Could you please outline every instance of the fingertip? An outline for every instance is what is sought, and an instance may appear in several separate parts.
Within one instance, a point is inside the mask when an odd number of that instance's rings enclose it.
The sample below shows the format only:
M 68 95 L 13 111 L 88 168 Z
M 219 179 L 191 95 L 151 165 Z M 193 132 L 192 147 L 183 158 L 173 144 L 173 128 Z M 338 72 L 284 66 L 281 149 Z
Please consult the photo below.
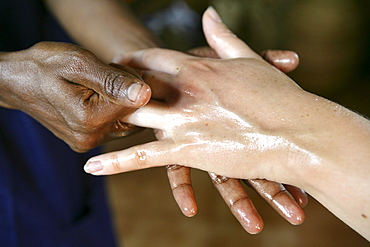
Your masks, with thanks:
M 194 217 L 197 213 L 197 208 L 195 207 L 187 208 L 186 206 L 185 208 L 181 208 L 182 213 L 187 217 Z
M 260 57 L 245 43 L 241 40 L 225 25 L 217 12 L 214 8 L 210 6 L 204 13 L 202 21 L 204 34 L 206 39 L 208 43 L 216 52 L 219 57 L 224 59 L 231 58 L 237 58 L 241 57 L 256 58 L 260 59 Z
M 209 18 L 214 21 L 217 22 L 222 22 L 222 19 L 221 18 L 215 9 L 211 6 L 209 6 L 204 13 L 203 17 L 205 18 Z
M 307 194 L 305 194 L 298 198 L 297 201 L 300 206 L 301 207 L 303 208 L 307 206 L 308 202 L 308 198 Z
M 110 63 L 110 67 L 111 66 L 115 68 L 126 74 L 122 76 L 125 77 L 125 76 L 133 81 L 133 83 L 129 84 L 124 94 L 130 102 L 132 102 L 136 107 L 140 107 L 148 103 L 151 97 L 151 89 L 143 80 L 136 70 L 126 65 L 115 63 Z
M 173 188 L 173 193 L 175 200 L 179 207 L 182 213 L 187 217 L 191 217 L 195 216 L 198 210 L 197 205 L 195 198 L 195 196 L 193 190 L 188 188 L 182 187 L 178 187 L 176 188 L 176 192 Z
M 301 225 L 305 220 L 305 214 L 303 213 L 301 214 L 296 216 L 298 217 L 295 218 L 291 221 L 290 221 L 292 225 Z
M 140 107 L 148 103 L 150 99 L 151 95 L 151 91 L 150 87 L 146 84 L 142 82 L 137 82 L 132 84 L 131 84 L 127 90 L 127 97 L 131 102 L 135 103 L 135 106 Z
M 280 202 L 274 200 L 273 202 L 275 205 L 279 210 L 280 215 L 293 225 L 299 225 L 303 223 L 305 219 L 305 213 L 303 209 L 294 201 L 291 201 L 291 203 L 288 203 L 290 199 L 286 198 L 284 199 Z
M 305 214 L 302 208 L 298 207 L 296 208 L 294 208 L 289 216 L 289 217 L 285 218 L 293 225 L 298 225 L 302 224 L 305 220 Z
M 280 50 L 267 50 L 261 54 L 262 57 L 271 64 L 283 72 L 286 73 L 290 72 L 294 70 L 298 67 L 299 62 L 299 58 L 298 54 L 292 51 Z
M 100 160 L 96 160 L 93 159 L 89 160 L 88 160 L 84 167 L 84 171 L 87 173 L 92 174 L 94 174 L 98 172 L 103 170 L 103 167 L 104 169 L 102 162 Z
M 278 68 L 284 72 L 284 73 L 288 73 L 294 70 L 298 67 L 299 62 L 299 58 L 298 54 L 292 51 L 283 51 L 281 55 L 282 56 L 275 59 L 276 63 L 281 68 Z
M 284 185 L 285 187 L 293 197 L 296 202 L 297 202 L 299 206 L 303 208 L 304 207 L 308 204 L 308 197 L 307 193 L 303 190 L 297 187 L 289 185 Z
M 249 224 L 249 225 L 245 227 L 243 226 L 245 230 L 249 233 L 254 235 L 259 233 L 263 230 L 264 226 L 264 223 L 261 219 L 261 221 L 253 225 Z
M 129 160 L 133 158 L 130 154 L 126 155 L 122 152 L 124 151 L 117 151 L 115 152 L 107 153 L 92 157 L 86 163 L 84 167 L 84 171 L 92 175 L 109 175 L 130 171 L 130 170 L 124 167 L 123 164 Z
M 304 192 L 302 192 L 298 194 L 298 193 L 294 195 L 290 192 L 294 198 L 295 200 L 301 208 L 305 208 L 303 207 L 307 206 L 308 202 L 308 197 L 306 193 Z

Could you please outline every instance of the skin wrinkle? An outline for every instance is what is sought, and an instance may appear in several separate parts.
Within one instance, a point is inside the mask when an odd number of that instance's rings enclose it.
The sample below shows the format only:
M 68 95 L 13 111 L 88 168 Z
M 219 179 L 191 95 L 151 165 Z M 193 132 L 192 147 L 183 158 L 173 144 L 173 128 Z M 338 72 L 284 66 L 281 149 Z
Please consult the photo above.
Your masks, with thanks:
M 173 165 L 167 165 L 166 167 L 171 189 L 175 199 L 184 215 L 188 217 L 194 216 L 197 212 L 197 207 L 195 199 L 194 191 L 191 183 L 190 174 L 190 168 L 186 167 L 175 164 Z
M 282 195 L 286 194 L 287 191 L 284 189 L 286 188 L 279 190 L 278 192 L 271 195 L 269 194 L 265 194 L 268 195 L 267 199 L 268 197 L 270 201 L 276 201 L 275 199 L 279 197 L 280 196 L 284 196 Z
M 246 200 L 250 198 L 249 196 L 244 196 L 242 197 L 241 197 L 235 200 L 235 198 L 230 199 L 229 202 L 230 203 L 229 205 L 230 207 L 234 207 L 238 204 L 236 203 L 241 203 L 241 202 Z
M 173 191 L 180 188 L 188 187 L 192 187 L 192 184 L 190 183 L 182 183 L 180 184 L 172 184 L 171 187 Z
M 120 159 L 119 155 L 115 154 L 117 153 L 113 153 L 111 154 L 112 164 L 112 168 L 116 170 L 119 170 L 121 166 L 120 163 Z
M 120 90 L 122 86 L 122 83 L 119 83 L 119 82 L 124 80 L 120 79 L 120 75 L 112 73 L 112 74 L 107 75 L 104 79 L 104 81 L 103 85 L 108 94 L 114 98 L 112 99 L 118 100 L 119 94 L 120 94 Z M 126 95 L 127 93 L 125 89 L 123 94 Z M 118 89 L 117 87 L 118 84 Z

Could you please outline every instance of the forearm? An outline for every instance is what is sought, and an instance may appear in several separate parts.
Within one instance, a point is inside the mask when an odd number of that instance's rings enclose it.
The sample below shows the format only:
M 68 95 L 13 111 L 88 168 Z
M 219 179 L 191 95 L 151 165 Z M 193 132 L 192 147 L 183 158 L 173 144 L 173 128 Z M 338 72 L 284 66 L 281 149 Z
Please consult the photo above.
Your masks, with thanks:
M 10 106 L 11 105 L 7 104 L 7 101 L 5 97 L 9 92 L 7 92 L 6 85 L 6 77 L 9 72 L 8 73 L 8 68 L 6 58 L 6 53 L 4 52 L 0 52 L 0 66 L 1 70 L 0 77 L 0 85 L 2 89 L 2 91 L 0 95 L 0 107 L 2 107 L 9 108 Z
M 73 38 L 80 44 L 91 50 L 102 59 L 107 62 L 111 62 L 114 56 L 124 52 L 148 48 L 158 46 L 158 42 L 155 36 L 143 26 L 123 3 L 115 0 L 62 0 L 45 0 L 60 22 Z
M 337 104 L 318 97 L 317 104 L 307 104 L 307 109 L 311 109 L 311 111 L 302 115 L 302 120 L 307 119 L 301 122 L 302 127 L 308 130 L 306 134 L 301 136 L 300 146 L 311 151 L 300 154 L 306 158 L 296 159 L 304 162 L 294 164 L 293 158 L 290 163 L 290 171 L 299 175 L 288 177 L 286 181 L 300 187 L 305 190 L 337 216 L 354 229 L 367 238 L 370 239 L 369 231 L 370 223 L 369 217 L 370 213 L 370 167 L 369 163 L 370 157 L 370 122 L 366 119 L 355 113 Z
M 342 124 L 342 131 L 341 136 L 331 142 L 333 147 L 332 159 L 326 161 L 325 166 L 318 168 L 322 175 L 316 177 L 317 185 L 311 186 L 312 190 L 310 192 L 318 200 L 346 223 L 365 237 L 370 240 L 370 167 L 370 125 L 368 121 L 358 116 L 348 116 L 348 119 L 338 124 Z
M 23 75 L 18 72 L 20 67 L 24 68 L 28 68 L 30 64 L 27 61 L 22 54 L 26 51 L 19 51 L 17 52 L 0 52 L 0 85 L 1 89 L 0 100 L 0 107 L 10 108 L 11 109 L 19 109 L 19 105 L 22 104 L 17 95 L 22 92 L 22 88 L 20 86 L 17 82 L 21 79 Z

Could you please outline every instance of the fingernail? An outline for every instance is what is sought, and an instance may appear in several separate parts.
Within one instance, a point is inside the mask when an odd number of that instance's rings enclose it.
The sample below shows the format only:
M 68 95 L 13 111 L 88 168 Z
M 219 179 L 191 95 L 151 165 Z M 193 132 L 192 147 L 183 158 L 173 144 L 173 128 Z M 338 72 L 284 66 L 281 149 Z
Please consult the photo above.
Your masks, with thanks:
M 93 173 L 103 170 L 103 166 L 101 161 L 99 160 L 94 160 L 92 161 L 88 161 L 88 162 L 84 167 L 85 172 L 88 173 Z
M 127 96 L 129 99 L 130 100 L 134 102 L 137 100 L 139 93 L 143 85 L 142 83 L 136 83 L 132 84 L 128 89 L 127 92 Z
M 209 6 L 207 10 L 207 11 L 209 15 L 214 21 L 218 22 L 222 22 L 222 21 L 219 15 L 215 9 L 211 6 Z

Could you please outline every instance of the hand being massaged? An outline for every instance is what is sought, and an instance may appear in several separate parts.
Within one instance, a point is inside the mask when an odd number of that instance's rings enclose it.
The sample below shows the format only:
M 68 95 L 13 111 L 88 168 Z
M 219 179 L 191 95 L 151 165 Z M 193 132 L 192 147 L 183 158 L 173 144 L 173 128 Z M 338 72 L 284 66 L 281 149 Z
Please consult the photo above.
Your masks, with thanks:
M 304 212 L 301 207 L 306 205 L 307 201 L 307 196 L 303 191 L 293 186 L 284 185 L 263 179 L 255 179 L 243 181 L 252 187 L 268 202 L 273 206 L 273 208 L 292 224 L 299 224 L 303 222 L 305 217 Z M 263 222 L 247 193 L 238 179 L 229 178 L 224 176 L 220 176 L 210 172 L 210 177 L 223 198 L 235 216 L 247 232 L 253 233 L 257 233 L 261 231 L 263 227 Z M 191 216 L 195 215 L 197 211 L 197 207 L 190 177 L 190 168 L 178 165 L 169 165 L 167 170 L 171 186 L 174 196 L 182 211 L 187 216 Z M 224 25 L 214 26 L 205 24 L 206 35 L 218 38 L 218 50 L 223 50 L 224 54 L 218 54 L 211 49 L 196 49 L 189 52 L 195 55 L 216 58 L 226 58 L 243 57 L 245 53 L 245 44 L 235 37 Z M 268 51 L 263 54 L 264 58 L 283 72 L 288 72 L 296 68 L 298 64 L 298 57 L 295 53 L 287 51 Z M 170 85 L 164 85 L 165 80 L 149 79 L 153 88 L 153 99 L 161 101 L 173 101 L 172 96 L 177 94 L 176 85 L 172 90 Z M 114 62 L 123 63 L 127 63 L 127 57 L 124 58 Z M 150 72 L 143 75 L 147 81 Z M 153 119 L 149 117 L 150 121 L 144 124 L 146 127 L 149 122 L 153 123 Z M 165 126 L 155 128 L 160 130 Z M 129 64 L 135 67 L 136 64 Z M 172 122 L 176 125 L 176 120 Z M 178 163 L 167 163 L 169 164 L 177 164 Z M 92 170 L 85 169 L 89 172 Z
M 200 58 L 179 52 L 161 49 L 151 49 L 132 53 L 126 57 L 125 64 L 143 70 L 142 77 L 151 87 L 153 91 L 152 99 L 149 104 L 123 119 L 127 123 L 154 129 L 158 140 L 124 150 L 91 158 L 85 166 L 87 172 L 97 175 L 105 175 L 171 164 L 176 164 L 213 172 L 227 177 L 243 179 L 263 179 L 293 185 L 305 190 L 334 214 L 359 233 L 369 240 L 370 190 L 369 174 L 370 120 L 336 103 L 304 90 L 282 72 L 265 61 L 234 35 L 223 25 L 216 12 L 210 7 L 203 16 L 203 26 L 207 41 L 221 59 Z

